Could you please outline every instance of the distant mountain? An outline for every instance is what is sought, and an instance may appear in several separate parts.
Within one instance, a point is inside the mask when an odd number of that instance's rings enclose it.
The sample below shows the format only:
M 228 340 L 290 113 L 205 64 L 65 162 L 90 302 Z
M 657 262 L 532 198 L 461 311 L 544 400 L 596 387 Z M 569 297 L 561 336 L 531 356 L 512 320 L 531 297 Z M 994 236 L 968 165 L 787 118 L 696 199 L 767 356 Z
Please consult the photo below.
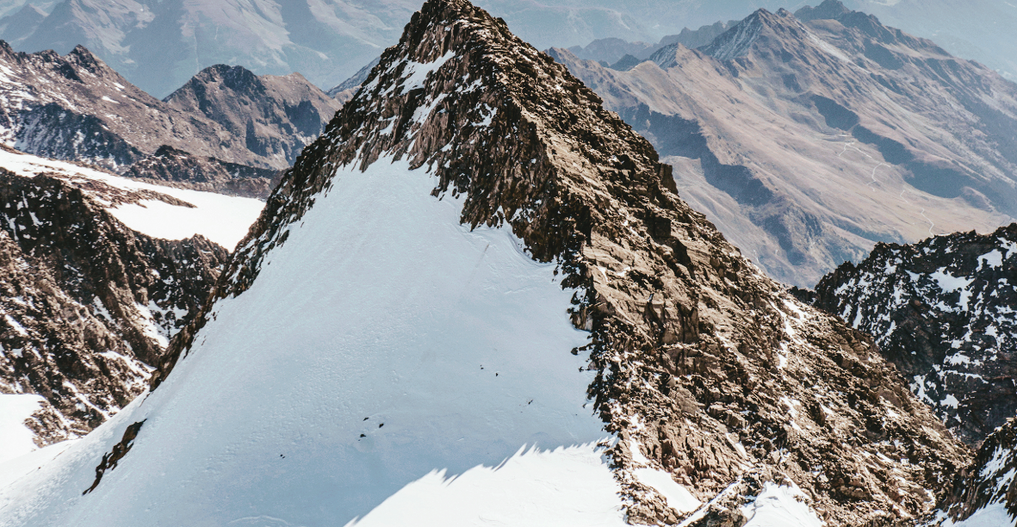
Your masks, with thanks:
M 206 69 L 164 101 L 157 100 L 131 84 L 84 48 L 78 47 L 64 57 L 49 51 L 35 54 L 17 53 L 0 41 L 0 95 L 0 141 L 25 152 L 48 157 L 92 163 L 121 172 L 165 145 L 202 157 L 212 157 L 225 162 L 261 168 L 281 169 L 289 166 L 304 146 L 316 137 L 341 104 L 296 74 L 283 77 L 259 77 L 239 67 L 216 66 Z
M 285 167 L 293 163 L 304 146 L 315 140 L 342 104 L 311 84 L 298 73 L 280 77 L 267 75 L 260 77 L 240 66 L 217 65 L 205 69 L 163 100 L 167 105 L 189 115 L 201 115 L 221 126 L 229 137 L 243 138 L 245 149 L 268 161 L 273 168 Z
M 847 262 L 821 280 L 815 289 L 813 304 L 841 317 L 855 328 L 873 335 L 884 356 L 893 362 L 910 383 L 912 391 L 933 408 L 955 435 L 974 445 L 983 441 L 993 430 L 1017 414 L 1017 398 L 1012 381 L 1017 378 L 1017 312 L 1017 283 L 1011 283 L 1017 275 L 1017 223 L 988 234 L 962 233 L 934 237 L 912 245 L 879 244 L 865 260 L 856 265 Z
M 680 194 L 708 215 L 738 246 L 772 275 L 788 283 L 807 287 L 845 260 L 858 260 L 878 241 L 908 242 L 936 233 L 973 229 L 992 230 L 1017 216 L 1017 156 L 1017 87 L 979 64 L 954 58 L 933 43 L 882 25 L 875 17 L 828 6 L 822 11 L 808 10 L 806 23 L 786 11 L 758 11 L 696 51 L 677 43 L 660 49 L 650 59 L 626 72 L 613 71 L 560 50 L 555 56 L 606 99 L 606 104 L 652 141 L 674 167 Z M 815 18 L 825 12 L 840 13 L 837 19 Z
M 695 30 L 684 28 L 680 33 L 665 36 L 655 44 L 650 44 L 642 42 L 628 42 L 619 38 L 608 38 L 595 40 L 586 46 L 572 46 L 567 50 L 581 59 L 595 61 L 614 69 L 629 69 L 636 64 L 629 60 L 629 67 L 624 68 L 615 67 L 626 55 L 641 62 L 647 60 L 657 51 L 669 45 L 680 44 L 689 48 L 695 48 L 707 45 L 723 32 L 739 22 L 735 20 L 725 23 L 720 21 L 710 25 L 705 25 Z
M 852 526 L 885 524 L 930 513 L 970 454 L 913 395 L 869 339 L 829 314 L 802 304 L 747 261 L 705 218 L 678 198 L 670 171 L 651 146 L 566 69 L 512 34 L 505 23 L 463 0 L 429 0 L 317 141 L 307 147 L 270 196 L 263 213 L 232 257 L 200 315 L 174 338 L 146 397 L 53 459 L 0 490 L 0 517 L 15 525 L 249 524 L 336 525 L 728 525 Z
M 379 62 L 381 58 L 376 58 L 352 76 L 341 83 L 328 90 L 327 94 L 341 103 L 345 104 L 348 100 L 352 98 L 356 91 L 367 78 L 372 70 Z

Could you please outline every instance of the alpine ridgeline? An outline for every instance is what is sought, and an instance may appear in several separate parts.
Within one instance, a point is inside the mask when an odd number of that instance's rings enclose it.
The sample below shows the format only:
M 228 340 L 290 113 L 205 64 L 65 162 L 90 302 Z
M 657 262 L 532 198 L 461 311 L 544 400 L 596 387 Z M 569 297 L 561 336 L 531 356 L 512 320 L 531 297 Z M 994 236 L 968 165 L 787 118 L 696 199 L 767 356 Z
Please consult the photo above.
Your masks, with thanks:
M 1017 192 L 1013 175 L 1017 170 L 1017 87 L 978 63 L 955 58 L 932 42 L 881 24 L 874 16 L 847 9 L 835 0 L 828 0 L 818 7 L 799 10 L 798 17 L 787 11 L 757 11 L 695 51 L 676 43 L 658 50 L 650 60 L 618 72 L 557 49 L 553 55 L 604 98 L 606 104 L 651 141 L 674 170 L 679 190 L 692 206 L 707 214 L 735 244 L 772 276 L 792 285 L 810 287 L 844 260 L 859 260 L 878 242 L 912 243 L 933 234 L 966 230 L 991 231 L 1017 218 Z
M 911 382 L 911 390 L 935 410 L 955 435 L 971 444 L 980 444 L 993 430 L 1017 414 L 1017 398 L 1011 380 L 1017 377 L 1013 358 L 1017 350 L 1017 319 L 1013 308 L 1017 301 L 1017 284 L 1012 283 L 1017 272 L 1017 223 L 983 236 L 973 232 L 934 237 L 912 245 L 878 244 L 869 256 L 859 264 L 845 263 L 818 283 L 812 299 L 814 305 L 841 316 L 855 328 L 873 335 L 884 356 Z
M 651 147 L 562 66 L 512 35 L 504 23 L 463 0 L 430 0 L 413 16 L 398 45 L 387 50 L 355 96 L 284 176 L 246 240 L 241 242 L 199 317 L 173 339 L 148 396 L 47 465 L 0 492 L 0 513 L 20 524 L 125 525 L 141 521 L 174 524 L 274 521 L 296 524 L 470 524 L 494 516 L 510 524 L 673 524 L 686 517 L 695 525 L 739 524 L 781 510 L 802 525 L 861 525 L 915 518 L 931 511 L 969 455 L 860 332 L 794 298 L 746 260 L 708 221 L 677 198 L 670 172 Z M 119 468 L 109 469 L 107 452 L 117 453 Z

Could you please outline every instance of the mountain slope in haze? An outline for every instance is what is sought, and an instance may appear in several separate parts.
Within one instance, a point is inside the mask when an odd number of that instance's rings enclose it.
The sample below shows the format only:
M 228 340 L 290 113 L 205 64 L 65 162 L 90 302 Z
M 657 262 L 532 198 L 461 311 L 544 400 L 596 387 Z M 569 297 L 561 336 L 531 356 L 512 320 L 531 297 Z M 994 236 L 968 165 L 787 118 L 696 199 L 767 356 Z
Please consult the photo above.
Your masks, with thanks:
M 274 167 L 292 164 L 303 147 L 315 139 L 342 104 L 311 84 L 298 73 L 281 77 L 256 75 L 242 67 L 217 65 L 205 69 L 163 100 L 170 106 L 190 115 L 202 115 L 220 125 L 232 136 L 243 137 L 245 147 L 256 155 L 272 160 Z
M 649 143 L 601 105 L 601 99 L 559 65 L 512 35 L 504 23 L 462 0 L 431 0 L 412 17 L 398 45 L 386 51 L 366 82 L 276 187 L 262 215 L 235 253 L 199 317 L 174 338 L 149 395 L 45 466 L 0 491 L 0 515 L 14 525 L 61 523 L 72 517 L 78 525 L 132 524 L 143 519 L 170 524 L 280 521 L 296 524 L 443 524 L 470 524 L 486 517 L 521 526 L 541 522 L 588 525 L 762 522 L 779 507 L 794 508 L 801 525 L 854 525 L 924 515 L 969 456 L 862 335 L 830 316 L 798 302 L 744 259 L 703 217 L 677 198 L 669 172 Z M 451 475 L 485 484 L 480 495 L 500 497 L 489 508 L 472 506 L 470 488 Z M 128 451 L 117 463 L 93 486 L 104 453 Z M 551 489 L 539 496 L 519 492 L 510 479 L 528 462 L 523 488 Z
M 988 234 L 962 233 L 931 238 L 912 245 L 880 244 L 858 265 L 846 263 L 822 279 L 816 287 L 813 304 L 841 317 L 855 328 L 873 335 L 882 352 L 911 383 L 911 389 L 939 415 L 956 436 L 976 445 L 1017 413 L 1017 400 L 1012 385 L 1015 374 L 1012 357 L 1017 350 L 1013 337 L 1017 330 L 1013 307 L 1017 302 L 1017 291 L 1013 283 L 1017 262 L 1017 223 Z
M 210 157 L 201 157 L 164 145 L 153 154 L 137 161 L 122 173 L 124 177 L 149 181 L 155 184 L 213 192 L 227 195 L 249 197 L 263 200 L 267 198 L 278 181 L 282 171 L 255 168 L 244 165 L 229 163 Z
M 677 44 L 657 51 L 652 60 L 625 72 L 611 71 L 560 50 L 555 56 L 604 97 L 608 105 L 652 141 L 674 168 L 680 194 L 704 212 L 751 257 L 775 277 L 807 288 L 842 261 L 859 259 L 878 241 L 908 242 L 933 233 L 972 229 L 991 231 L 1017 214 L 1012 137 L 1017 127 L 1017 88 L 982 66 L 952 57 L 934 44 L 883 26 L 874 18 L 858 12 L 841 13 L 838 19 L 814 19 L 803 24 L 788 12 L 758 11 L 698 51 Z
M 0 108 L 0 140 L 23 151 L 46 157 L 88 162 L 120 171 L 165 144 L 195 155 L 256 167 L 281 169 L 290 165 L 300 149 L 317 135 L 340 104 L 296 74 L 284 77 L 257 77 L 242 68 L 216 67 L 204 71 L 164 103 L 135 87 L 80 45 L 64 57 L 48 51 L 35 54 L 18 53 L 0 42 L 0 63 L 3 67 L 0 91 L 4 98 Z
M 66 0 L 54 3 L 50 0 L 29 0 L 28 4 L 38 4 L 47 15 L 40 20 L 37 9 L 16 13 L 24 22 L 0 26 L 0 38 L 10 41 L 16 49 L 33 52 L 51 48 L 65 54 L 78 44 L 86 46 L 139 87 L 159 97 L 166 96 L 203 68 L 220 63 L 239 64 L 259 74 L 285 75 L 297 71 L 322 88 L 336 85 L 398 40 L 403 23 L 419 5 L 413 0 L 323 1 L 291 0 L 251 3 L 238 2 L 127 0 Z M 520 30 L 522 36 L 540 47 L 581 45 L 605 37 L 654 42 L 688 24 L 709 24 L 720 19 L 728 20 L 758 7 L 778 8 L 785 3 L 778 0 L 715 3 L 699 1 L 613 2 L 609 4 L 576 3 L 570 0 L 541 0 L 520 3 L 514 0 L 488 0 L 482 5 Z
M 51 170 L 35 175 L 22 169 L 19 174 L 0 168 L 0 247 L 5 276 L 0 299 L 0 394 L 39 394 L 45 404 L 30 419 L 36 443 L 45 444 L 85 435 L 141 394 L 153 369 L 148 365 L 160 362 L 169 338 L 196 316 L 198 309 L 211 289 L 229 252 L 198 234 L 181 240 L 156 239 L 128 228 L 107 210 L 155 199 L 170 207 L 195 206 L 152 191 L 119 189 L 81 176 L 81 172 L 63 173 Z M 31 156 L 0 152 L 0 167 L 31 162 Z M 5 451 L 5 459 L 16 452 Z

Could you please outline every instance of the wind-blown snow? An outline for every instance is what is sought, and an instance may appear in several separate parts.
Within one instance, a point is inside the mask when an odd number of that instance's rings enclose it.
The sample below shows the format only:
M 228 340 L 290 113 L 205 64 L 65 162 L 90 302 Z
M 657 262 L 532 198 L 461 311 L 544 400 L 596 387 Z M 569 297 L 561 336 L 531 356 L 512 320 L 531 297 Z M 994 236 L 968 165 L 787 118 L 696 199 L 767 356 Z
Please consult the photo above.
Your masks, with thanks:
M 4 462 L 32 451 L 37 448 L 33 442 L 34 433 L 23 424 L 33 413 L 41 409 L 41 404 L 46 400 L 41 396 L 29 394 L 0 394 L 0 463 Z
M 569 525 L 622 527 L 626 525 L 620 514 L 616 485 L 599 452 L 591 444 L 551 451 L 521 451 L 497 468 L 476 467 L 449 481 L 442 472 L 433 472 L 403 488 L 360 521 L 352 522 L 348 527 L 385 527 L 407 525 L 418 527 L 438 527 L 480 525 L 556 526 Z
M 0 166 L 22 176 L 33 177 L 46 172 L 70 180 L 81 178 L 99 181 L 115 188 L 132 191 L 150 191 L 167 195 L 193 205 L 193 207 L 179 206 L 156 200 L 144 200 L 139 203 L 108 207 L 109 212 L 133 230 L 158 238 L 169 239 L 183 239 L 199 234 L 232 251 L 264 208 L 264 203 L 255 199 L 230 196 L 215 193 L 167 187 L 140 182 L 71 163 L 0 149 Z
M 416 518 L 453 519 L 460 525 L 489 524 L 483 506 L 450 517 L 433 507 L 473 499 L 472 481 L 491 492 L 500 488 L 506 502 L 498 519 L 508 525 L 537 525 L 528 521 L 544 514 L 561 525 L 623 525 L 618 485 L 590 445 L 607 436 L 584 396 L 592 376 L 583 357 L 569 351 L 588 342 L 588 334 L 572 328 L 567 312 L 573 291 L 561 290 L 552 265 L 532 262 L 509 230 L 460 226 L 461 202 L 447 195 L 441 201 L 429 195 L 437 180 L 430 174 L 382 159 L 363 172 L 340 168 L 331 190 L 290 231 L 286 242 L 269 253 L 253 286 L 238 297 L 220 301 L 190 351 L 156 392 L 137 400 L 43 468 L 0 492 L 0 516 L 11 525 L 344 525 L 360 516 L 366 526 L 395 514 Z M 119 440 L 128 424 L 147 419 L 131 451 L 91 494 L 81 495 L 91 485 L 99 459 Z M 596 510 L 559 509 L 561 503 L 589 504 L 587 492 L 598 498 Z M 556 485 L 553 501 L 524 489 L 534 485 Z M 389 499 L 417 508 L 397 511 L 382 502 Z M 542 450 L 583 446 L 517 455 L 522 447 L 538 446 Z M 439 472 L 462 477 L 441 486 Z

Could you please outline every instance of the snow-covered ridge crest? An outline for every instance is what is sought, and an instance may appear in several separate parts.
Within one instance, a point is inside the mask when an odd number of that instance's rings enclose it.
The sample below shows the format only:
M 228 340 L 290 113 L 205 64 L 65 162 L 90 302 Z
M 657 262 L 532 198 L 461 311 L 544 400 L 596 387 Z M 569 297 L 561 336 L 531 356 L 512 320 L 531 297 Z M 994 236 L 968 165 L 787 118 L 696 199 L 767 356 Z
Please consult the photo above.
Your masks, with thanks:
M 429 177 L 417 190 L 442 203 L 455 201 L 459 229 L 510 231 L 528 264 L 542 263 L 558 275 L 555 285 L 572 298 L 562 320 L 589 334 L 588 342 L 571 348 L 593 374 L 587 391 L 608 431 L 621 439 L 609 450 L 630 520 L 652 524 L 675 523 L 694 514 L 735 516 L 772 482 L 789 480 L 800 488 L 813 512 L 836 525 L 854 525 L 895 516 L 917 516 L 931 509 L 927 491 L 963 462 L 965 454 L 878 355 L 870 341 L 831 317 L 798 303 L 741 256 L 706 220 L 676 197 L 670 173 L 647 142 L 601 105 L 601 100 L 559 65 L 513 36 L 502 22 L 462 0 L 431 0 L 413 18 L 398 45 L 386 51 L 359 91 L 284 177 L 248 238 L 240 245 L 201 318 L 178 335 L 154 385 L 156 397 L 179 375 L 175 372 L 205 358 L 204 333 L 226 315 L 218 307 L 246 301 L 302 232 L 313 227 L 312 217 L 360 173 L 376 176 L 395 164 Z M 667 496 L 682 496 L 651 474 L 665 474 L 706 506 L 695 512 Z M 364 196 L 402 192 L 402 180 L 394 177 Z M 919 464 L 908 452 L 927 452 Z

